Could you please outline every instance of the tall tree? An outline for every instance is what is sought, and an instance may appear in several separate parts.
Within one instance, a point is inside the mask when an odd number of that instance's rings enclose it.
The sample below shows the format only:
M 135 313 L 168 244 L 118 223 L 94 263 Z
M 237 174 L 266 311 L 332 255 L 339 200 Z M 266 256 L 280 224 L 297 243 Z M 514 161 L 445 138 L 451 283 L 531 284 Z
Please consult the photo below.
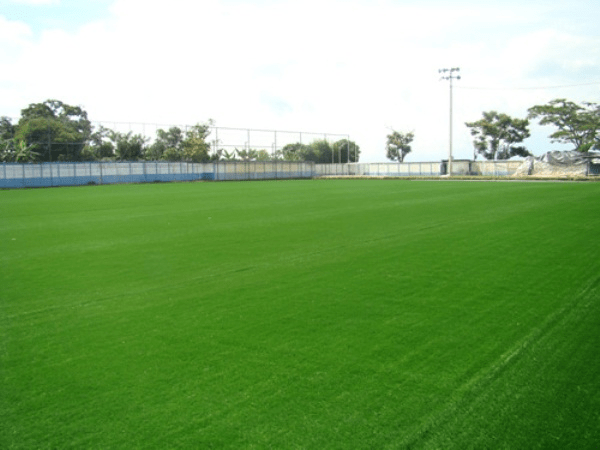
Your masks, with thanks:
M 529 109 L 529 118 L 539 118 L 540 125 L 554 125 L 558 130 L 550 135 L 551 142 L 573 145 L 575 150 L 586 152 L 593 147 L 600 150 L 600 143 L 598 139 L 598 135 L 600 130 L 600 105 L 588 102 L 583 102 L 579 104 L 563 99 L 555 99 L 544 105 L 537 105 Z
M 334 154 L 334 158 L 336 162 L 347 163 L 358 162 L 360 153 L 360 147 L 354 142 L 350 140 L 346 139 L 342 139 L 333 143 L 332 147 Z
M 87 144 L 83 149 L 81 155 L 81 159 L 86 161 L 88 160 L 92 161 L 97 160 L 112 160 L 116 157 L 115 152 L 115 145 L 111 142 L 111 138 L 113 131 L 101 125 L 93 131 Z
M 320 139 L 314 141 L 303 149 L 300 154 L 300 160 L 307 161 L 312 161 L 321 164 L 332 163 L 333 157 L 333 150 L 329 142 L 325 139 Z
M 305 152 L 308 150 L 308 146 L 299 142 L 291 143 L 284 146 L 279 153 L 282 159 L 286 161 L 301 161 Z
M 15 127 L 12 123 L 12 121 L 9 117 L 3 116 L 0 119 L 0 141 L 4 141 L 11 140 L 14 138 L 15 131 Z
M 529 152 L 524 146 L 518 145 L 531 135 L 528 128 L 529 122 L 527 119 L 523 119 L 513 118 L 505 114 L 494 111 L 483 112 L 483 118 L 474 122 L 467 122 L 466 126 L 471 128 L 471 135 L 475 137 L 474 144 L 476 151 L 488 160 L 503 160 L 515 156 L 530 156 Z
M 115 157 L 122 161 L 133 161 L 141 159 L 144 154 L 147 138 L 139 134 L 133 134 L 132 130 L 127 133 L 117 132 L 111 131 L 110 137 L 114 144 Z
M 183 161 L 194 162 L 202 162 L 202 163 L 210 161 L 210 144 L 207 140 L 207 138 L 210 134 L 210 128 L 214 122 L 210 121 L 205 124 L 197 124 L 186 131 L 185 136 L 181 143 L 181 153 Z
M 88 119 L 87 112 L 78 106 L 72 106 L 57 100 L 48 100 L 42 103 L 31 104 L 21 111 L 21 117 L 15 129 L 15 139 L 18 143 L 24 142 L 26 146 L 32 146 L 32 150 L 40 154 L 40 159 L 45 161 L 60 160 L 67 160 L 76 161 L 80 159 L 81 152 L 90 137 L 92 129 L 91 123 Z
M 392 130 L 392 133 L 387 136 L 386 153 L 387 158 L 393 161 L 403 162 L 406 155 L 412 151 L 411 144 L 414 138 L 414 132 L 410 132 L 404 133 Z
M 162 129 L 157 129 L 157 137 L 154 143 L 146 148 L 145 157 L 148 160 L 162 160 L 165 154 L 170 158 L 176 157 L 178 161 L 182 157 L 176 155 L 181 151 L 181 147 L 184 137 L 182 130 L 178 127 L 171 127 L 166 131 Z

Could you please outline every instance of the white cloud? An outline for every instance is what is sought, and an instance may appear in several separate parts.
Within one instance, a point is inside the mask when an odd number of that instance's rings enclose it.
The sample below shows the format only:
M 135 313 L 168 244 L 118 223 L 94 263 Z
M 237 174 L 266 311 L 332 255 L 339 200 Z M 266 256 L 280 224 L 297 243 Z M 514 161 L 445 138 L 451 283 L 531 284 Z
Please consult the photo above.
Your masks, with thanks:
M 136 0 L 116 0 L 111 8 L 111 18 L 82 26 L 74 32 L 47 30 L 34 37 L 26 24 L 0 18 L 0 41 L 11 55 L 1 67 L 0 92 L 8 114 L 15 115 L 29 103 L 54 98 L 84 106 L 92 119 L 160 123 L 192 123 L 214 117 L 221 126 L 290 129 L 348 134 L 359 143 L 367 160 L 382 160 L 387 126 L 416 133 L 410 160 L 438 160 L 446 156 L 448 144 L 448 83 L 439 79 L 438 68 L 460 66 L 463 79 L 456 83 L 454 111 L 455 148 L 457 157 L 470 157 L 473 151 L 464 121 L 478 120 L 483 110 L 496 109 L 523 118 L 528 107 L 557 97 L 575 94 L 593 102 L 599 91 L 594 86 L 573 91 L 478 91 L 459 88 L 478 86 L 497 87 L 578 83 L 586 69 L 598 68 L 600 61 L 598 38 L 557 29 L 534 13 L 534 6 L 480 6 L 474 1 L 468 9 L 417 2 L 323 0 L 246 2 L 209 0 L 201 2 L 173 0 L 167 3 Z
M 13 51 L 20 48 L 24 45 L 31 39 L 32 35 L 30 27 L 25 23 L 18 21 L 11 21 L 0 15 L 0 51 Z
M 36 6 L 43 5 L 55 5 L 60 4 L 60 0 L 8 0 L 9 3 L 21 5 L 32 5 Z

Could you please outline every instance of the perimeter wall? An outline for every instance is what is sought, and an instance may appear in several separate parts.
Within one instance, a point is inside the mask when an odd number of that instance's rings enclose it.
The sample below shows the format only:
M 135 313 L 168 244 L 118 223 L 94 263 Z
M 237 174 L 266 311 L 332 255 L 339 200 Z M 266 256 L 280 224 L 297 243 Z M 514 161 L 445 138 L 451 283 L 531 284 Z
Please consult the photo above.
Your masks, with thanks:
M 447 174 L 446 162 L 371 163 L 329 164 L 315 164 L 311 162 L 296 162 L 280 161 L 262 162 L 220 161 L 209 163 L 164 162 L 110 162 L 52 163 L 30 164 L 6 163 L 0 164 L 0 188 L 70 186 L 94 184 L 136 183 L 204 180 L 211 181 L 274 179 L 307 178 L 334 176 L 393 177 L 429 177 Z M 452 174 L 458 176 L 462 175 L 481 176 L 497 176 L 502 177 L 515 175 L 524 161 L 472 161 L 462 160 L 453 162 Z M 592 169 L 587 168 L 590 175 L 600 173 L 599 165 L 588 164 Z
M 392 177 L 411 176 L 438 176 L 442 174 L 442 163 L 438 162 L 426 162 L 420 163 L 361 163 L 339 164 L 316 164 L 315 167 L 316 176 L 388 176 Z
M 0 164 L 0 188 L 71 186 L 94 184 L 134 183 L 209 180 L 242 180 L 267 179 L 312 178 L 314 174 L 314 163 L 302 162 L 233 162 L 196 163 L 176 162 L 97 162 L 24 164 L 10 163 Z
M 382 176 L 399 177 L 438 176 L 447 174 L 447 162 L 414 162 L 392 163 L 362 163 L 340 164 L 319 164 L 315 165 L 316 176 Z M 452 175 L 507 176 L 515 174 L 518 168 L 522 165 L 524 161 L 482 161 L 454 160 L 452 166 Z

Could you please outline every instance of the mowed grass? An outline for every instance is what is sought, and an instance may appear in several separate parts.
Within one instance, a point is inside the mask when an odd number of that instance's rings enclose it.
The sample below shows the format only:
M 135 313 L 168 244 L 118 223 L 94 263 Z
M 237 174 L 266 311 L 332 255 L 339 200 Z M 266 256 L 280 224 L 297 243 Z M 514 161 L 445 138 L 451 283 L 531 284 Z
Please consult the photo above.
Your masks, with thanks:
M 600 183 L 495 183 L 382 180 L 308 180 L 300 181 L 159 184 L 0 191 L 0 448 L 575 448 L 596 448 L 600 441 Z

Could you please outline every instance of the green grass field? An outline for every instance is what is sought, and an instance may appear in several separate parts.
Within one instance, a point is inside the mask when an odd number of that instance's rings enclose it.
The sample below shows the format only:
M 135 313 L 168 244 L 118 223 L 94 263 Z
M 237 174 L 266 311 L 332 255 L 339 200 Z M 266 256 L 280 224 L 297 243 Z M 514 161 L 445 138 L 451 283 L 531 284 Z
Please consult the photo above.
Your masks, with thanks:
M 457 448 L 597 448 L 600 443 L 600 183 L 494 183 L 382 180 L 305 180 L 299 181 L 159 184 L 0 191 L 0 448 L 158 448 Z

